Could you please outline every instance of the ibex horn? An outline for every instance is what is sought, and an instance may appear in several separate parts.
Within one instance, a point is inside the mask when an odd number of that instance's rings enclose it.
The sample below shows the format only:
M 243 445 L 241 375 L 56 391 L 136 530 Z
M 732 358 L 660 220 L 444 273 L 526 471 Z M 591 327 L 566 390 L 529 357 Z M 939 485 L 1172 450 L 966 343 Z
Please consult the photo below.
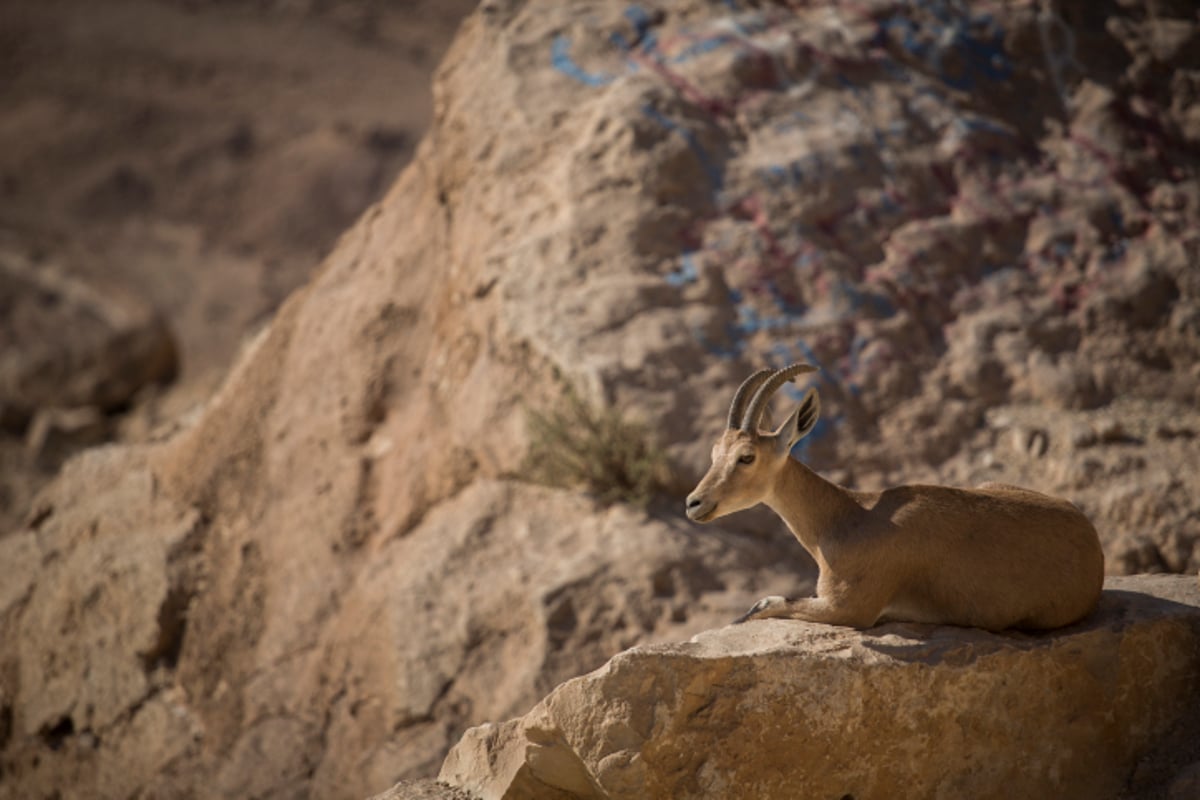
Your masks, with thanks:
M 803 363 L 795 363 L 770 374 L 757 390 L 751 401 L 740 426 L 742 430 L 752 433 L 757 433 L 759 423 L 768 402 L 778 389 L 798 375 L 810 372 L 818 371 L 816 367 Z
M 747 401 L 762 382 L 772 374 L 773 370 L 766 368 L 758 371 L 749 376 L 739 387 L 734 396 L 730 407 L 727 427 L 732 430 L 740 427 L 744 418 L 744 408 Z

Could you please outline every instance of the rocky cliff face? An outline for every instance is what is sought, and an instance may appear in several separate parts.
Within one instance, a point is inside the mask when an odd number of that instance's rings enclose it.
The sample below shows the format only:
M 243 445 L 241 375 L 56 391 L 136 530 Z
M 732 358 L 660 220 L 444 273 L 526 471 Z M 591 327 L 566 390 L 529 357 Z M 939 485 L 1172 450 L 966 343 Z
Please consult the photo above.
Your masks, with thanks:
M 434 127 L 399 182 L 345 235 L 314 279 L 291 296 L 201 410 L 145 445 L 94 450 L 68 464 L 19 530 L 0 538 L 0 563 L 11 565 L 0 595 L 0 796 L 74 791 L 109 796 L 367 796 L 404 777 L 431 776 L 467 726 L 520 714 L 556 685 L 636 643 L 683 640 L 734 616 L 760 594 L 806 592 L 808 565 L 773 519 L 753 516 L 700 532 L 664 509 L 603 508 L 582 495 L 519 482 L 529 438 L 523 408 L 551 406 L 566 386 L 646 420 L 660 437 L 681 489 L 702 471 L 733 387 L 753 367 L 802 357 L 817 364 L 826 419 L 801 456 L 836 479 L 863 488 L 900 480 L 1027 483 L 1077 500 L 1102 530 L 1111 570 L 1196 569 L 1197 394 L 1198 230 L 1195 23 L 1185 8 L 969 11 L 941 3 L 749 8 L 684 0 L 652 8 L 615 3 L 487 2 L 468 21 L 437 75 Z

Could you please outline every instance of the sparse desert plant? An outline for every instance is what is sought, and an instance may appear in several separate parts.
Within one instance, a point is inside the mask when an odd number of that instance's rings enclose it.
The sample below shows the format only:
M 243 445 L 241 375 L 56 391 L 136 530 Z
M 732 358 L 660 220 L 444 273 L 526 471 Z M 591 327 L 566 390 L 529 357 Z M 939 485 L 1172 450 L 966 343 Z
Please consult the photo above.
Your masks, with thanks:
M 623 502 L 645 507 L 652 497 L 665 491 L 669 473 L 665 454 L 645 424 L 628 418 L 617 408 L 597 406 L 586 401 L 574 389 L 567 389 L 557 405 L 546 410 L 528 409 L 527 414 L 530 443 L 523 470 L 527 479 L 546 485 L 568 488 L 583 488 L 605 503 Z

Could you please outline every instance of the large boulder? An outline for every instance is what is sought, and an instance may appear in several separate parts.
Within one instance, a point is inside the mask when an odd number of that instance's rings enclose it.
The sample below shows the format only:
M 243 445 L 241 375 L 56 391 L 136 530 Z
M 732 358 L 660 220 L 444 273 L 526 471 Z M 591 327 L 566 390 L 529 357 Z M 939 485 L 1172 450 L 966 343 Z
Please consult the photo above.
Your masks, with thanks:
M 1113 798 L 1126 791 L 1164 790 L 1135 775 L 1140 758 L 1163 746 L 1199 759 L 1192 739 L 1172 740 L 1180 724 L 1190 721 L 1200 697 L 1200 588 L 1193 577 L 1110 578 L 1099 610 L 1083 623 L 1056 632 L 1032 635 L 894 623 L 862 631 L 794 621 L 761 621 L 704 632 L 685 643 L 637 647 L 617 655 L 601 669 L 561 685 L 521 719 L 473 728 L 449 754 L 439 778 L 486 800 L 553 798 L 732 797 L 777 798 L 1010 797 Z

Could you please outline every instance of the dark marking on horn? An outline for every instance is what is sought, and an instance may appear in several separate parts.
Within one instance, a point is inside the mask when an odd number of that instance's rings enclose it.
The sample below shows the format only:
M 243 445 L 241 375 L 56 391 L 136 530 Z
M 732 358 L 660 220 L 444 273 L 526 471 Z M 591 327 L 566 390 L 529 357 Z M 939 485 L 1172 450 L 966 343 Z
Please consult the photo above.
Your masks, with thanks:
M 744 409 L 747 401 L 762 383 L 774 372 L 770 369 L 766 368 L 757 371 L 748 377 L 741 385 L 734 396 L 729 412 L 727 428 L 732 430 L 741 427 L 744 419 Z
M 759 424 L 763 413 L 769 400 L 782 385 L 794 379 L 797 375 L 817 371 L 817 368 L 805 363 L 794 363 L 771 374 L 757 390 L 749 405 L 741 425 L 741 429 L 753 434 L 757 433 Z

